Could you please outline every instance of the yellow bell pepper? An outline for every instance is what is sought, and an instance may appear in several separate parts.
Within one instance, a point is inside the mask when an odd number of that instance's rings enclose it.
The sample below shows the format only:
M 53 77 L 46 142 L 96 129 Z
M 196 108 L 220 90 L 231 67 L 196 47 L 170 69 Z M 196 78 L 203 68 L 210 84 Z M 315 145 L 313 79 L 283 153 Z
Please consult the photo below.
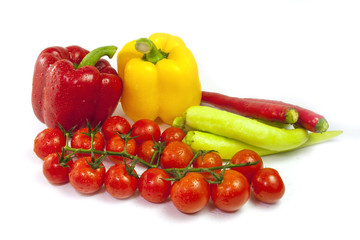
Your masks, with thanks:
M 123 48 L 117 55 L 118 74 L 123 81 L 123 92 L 121 98 L 121 104 L 124 112 L 128 117 L 134 121 L 145 118 L 153 120 L 159 118 L 167 124 L 171 124 L 175 117 L 180 116 L 189 106 L 200 105 L 201 97 L 201 87 L 199 78 L 197 65 L 194 56 L 179 37 L 168 34 L 160 33 L 155 33 L 148 38 L 143 38 L 129 42 Z

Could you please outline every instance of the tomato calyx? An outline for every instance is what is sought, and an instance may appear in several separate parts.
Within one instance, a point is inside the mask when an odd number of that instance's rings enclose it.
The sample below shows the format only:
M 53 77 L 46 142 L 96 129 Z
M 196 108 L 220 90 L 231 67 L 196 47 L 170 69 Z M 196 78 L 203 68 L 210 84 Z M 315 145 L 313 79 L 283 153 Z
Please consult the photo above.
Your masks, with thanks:
M 56 153 L 58 157 L 58 161 L 60 166 L 70 168 L 70 167 L 67 163 L 72 160 L 73 156 L 71 155 L 66 155 L 65 152 L 64 148 L 62 148 L 62 151 L 60 155 L 57 151 Z
M 81 134 L 83 134 L 87 136 L 92 138 L 91 140 L 92 140 L 91 142 L 93 143 L 93 138 L 97 138 L 96 137 L 96 132 L 97 134 L 101 125 L 101 122 L 98 123 L 95 127 L 96 128 L 92 128 L 90 123 L 87 118 L 87 124 L 88 132 L 81 132 Z
M 156 165 L 158 166 L 159 164 L 161 155 L 164 150 L 166 146 L 166 143 L 164 142 L 156 142 L 154 138 L 153 139 L 154 144 L 153 148 L 155 149 L 154 155 L 153 153 L 152 157 L 150 161 L 150 164 L 154 164 L 155 157 L 157 158 L 155 164 Z

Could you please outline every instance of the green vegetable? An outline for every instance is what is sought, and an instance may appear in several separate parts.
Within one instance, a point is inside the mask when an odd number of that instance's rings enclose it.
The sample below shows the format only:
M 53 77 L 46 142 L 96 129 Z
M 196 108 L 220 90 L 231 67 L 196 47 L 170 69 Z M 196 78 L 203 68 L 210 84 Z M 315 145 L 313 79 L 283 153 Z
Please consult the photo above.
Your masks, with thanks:
M 231 159 L 234 154 L 239 151 L 245 149 L 249 149 L 257 152 L 260 156 L 264 156 L 279 153 L 279 151 L 274 151 L 261 148 L 257 147 L 235 140 L 213 134 L 199 131 L 188 131 L 183 141 L 185 143 L 191 147 L 193 151 L 206 150 L 214 150 L 218 152 L 220 156 L 224 159 Z M 322 133 L 308 133 L 308 141 L 302 145 L 292 150 L 298 149 L 324 142 L 333 138 L 341 134 L 343 131 L 329 131 Z
M 274 127 L 246 117 L 236 114 L 214 108 L 205 106 L 194 106 L 187 109 L 182 117 L 178 117 L 174 120 L 173 125 L 181 128 L 188 127 L 197 130 L 210 133 L 240 141 L 244 143 L 268 150 L 277 151 L 284 151 L 296 148 L 304 144 L 308 139 L 308 135 L 307 131 L 301 128 L 288 130 Z
M 199 131 L 188 131 L 183 141 L 185 144 L 189 145 L 194 152 L 201 150 L 208 150 L 206 151 L 214 150 L 218 152 L 222 159 L 231 159 L 233 155 L 240 150 L 247 149 L 257 152 L 260 156 L 269 155 L 277 152 L 256 147 L 239 141 L 210 133 L 203 132 Z

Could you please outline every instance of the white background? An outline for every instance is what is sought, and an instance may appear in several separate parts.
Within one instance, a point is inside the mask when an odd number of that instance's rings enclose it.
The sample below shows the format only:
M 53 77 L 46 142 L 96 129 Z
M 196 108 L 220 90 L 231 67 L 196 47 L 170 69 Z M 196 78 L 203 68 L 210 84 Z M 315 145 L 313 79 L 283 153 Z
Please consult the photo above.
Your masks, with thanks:
M 90 1 L 14 1 L 2 2 L 0 13 L 1 30 L 1 109 L 2 157 L 0 211 L 0 239 L 120 239 L 125 237 L 175 239 L 224 239 L 231 237 L 238 239 L 325 239 L 329 237 L 345 239 L 359 239 L 359 178 L 360 114 L 359 108 L 360 52 L 360 1 L 311 0 L 193 1 Z M 34 137 L 46 127 L 38 121 L 32 112 L 31 101 L 31 89 L 33 68 L 38 55 L 45 47 L 79 45 L 90 50 L 100 46 L 115 45 L 120 48 L 127 42 L 140 37 L 146 37 L 156 32 L 165 32 L 181 37 L 193 53 L 197 61 L 203 90 L 220 92 L 231 96 L 268 98 L 285 101 L 305 107 L 324 115 L 330 123 L 330 130 L 344 130 L 343 134 L 332 141 L 293 152 L 264 157 L 265 166 L 277 168 L 286 184 L 286 192 L 281 201 L 273 205 L 262 204 L 252 198 L 242 209 L 234 213 L 223 213 L 210 204 L 198 214 L 186 215 L 176 210 L 171 202 L 160 204 L 150 204 L 137 195 L 127 200 L 115 200 L 103 190 L 92 196 L 79 195 L 70 185 L 54 186 L 48 183 L 42 174 L 42 162 L 32 151 Z M 116 59 L 110 61 L 116 67 Z

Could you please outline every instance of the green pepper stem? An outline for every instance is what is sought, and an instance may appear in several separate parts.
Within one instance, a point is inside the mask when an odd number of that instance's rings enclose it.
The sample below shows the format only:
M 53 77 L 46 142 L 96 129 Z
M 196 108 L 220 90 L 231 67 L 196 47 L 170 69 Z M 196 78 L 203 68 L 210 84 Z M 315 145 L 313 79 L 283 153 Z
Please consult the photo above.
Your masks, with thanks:
M 95 49 L 89 53 L 85 56 L 77 67 L 77 69 L 82 67 L 85 66 L 93 66 L 97 63 L 100 58 L 104 56 L 109 56 L 107 57 L 112 58 L 116 52 L 117 51 L 117 47 L 115 46 L 103 46 L 105 47 L 100 47 Z
M 168 53 L 165 53 L 156 47 L 154 43 L 149 39 L 145 38 L 139 38 L 135 43 L 135 47 L 138 52 L 144 53 L 144 55 L 143 60 L 148 61 L 154 64 L 155 64 L 159 61 L 165 58 L 167 58 Z

